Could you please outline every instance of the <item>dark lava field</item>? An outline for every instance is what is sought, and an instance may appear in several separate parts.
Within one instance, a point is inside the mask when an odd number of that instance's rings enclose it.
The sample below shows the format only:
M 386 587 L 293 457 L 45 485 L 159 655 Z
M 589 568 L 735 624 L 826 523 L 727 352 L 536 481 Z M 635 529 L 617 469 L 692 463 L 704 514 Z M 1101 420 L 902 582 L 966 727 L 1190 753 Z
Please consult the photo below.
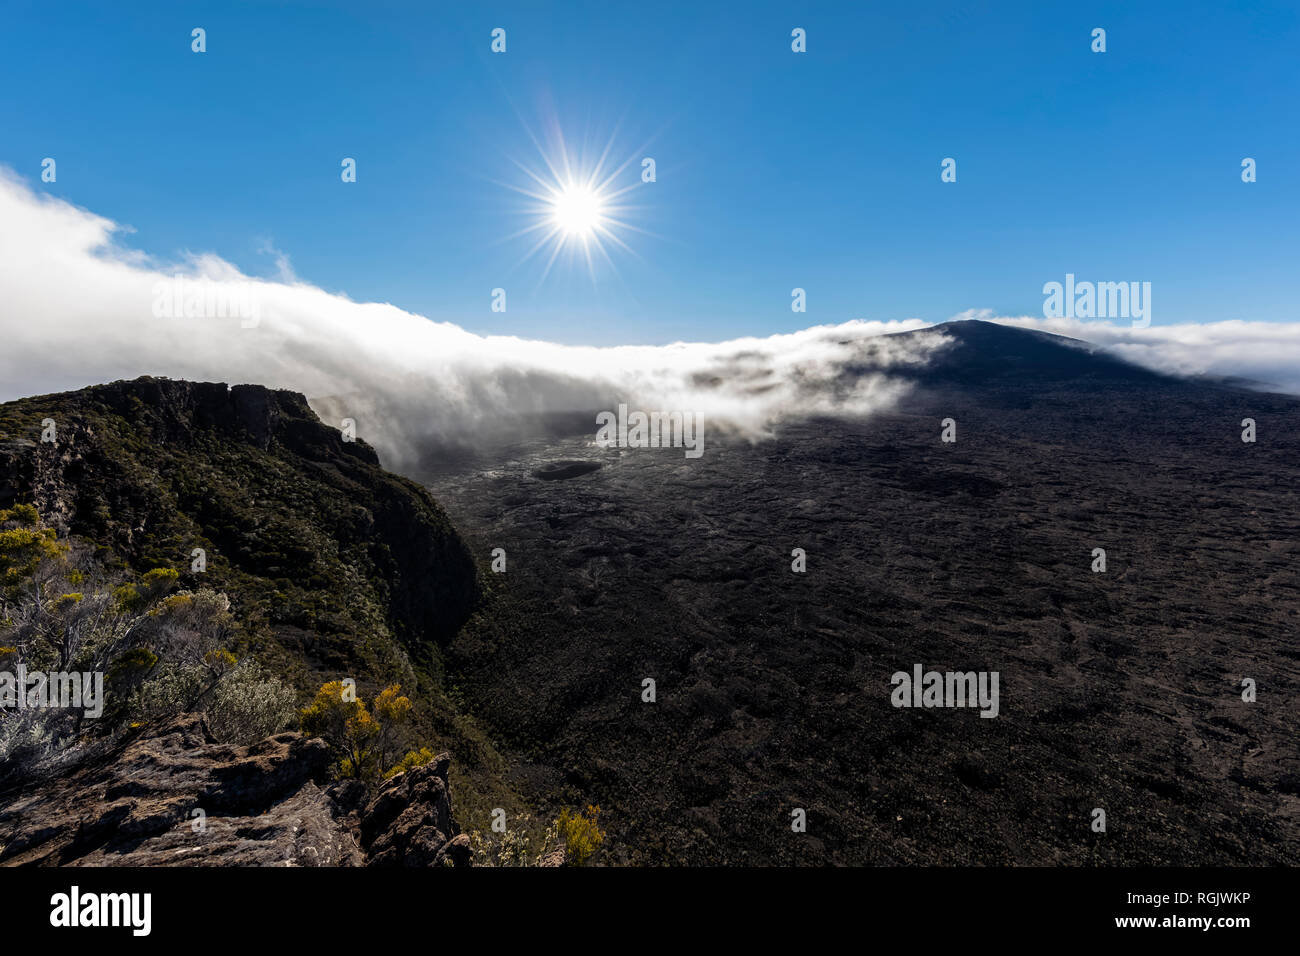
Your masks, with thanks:
M 497 609 L 492 626 L 461 632 L 447 659 L 461 695 L 517 758 L 516 782 L 536 804 L 599 803 L 608 862 L 715 864 L 1275 864 L 1300 862 L 1300 758 L 1296 736 L 1300 662 L 1300 399 L 1156 376 L 1043 335 L 974 322 L 946 327 L 955 343 L 934 366 L 914 372 L 914 389 L 893 412 L 857 421 L 826 419 L 777 424 L 773 438 L 754 442 L 713 432 L 698 461 L 672 449 L 600 449 L 593 444 L 595 426 L 444 467 L 422 476 L 486 566 L 492 548 L 506 549 L 507 573 L 483 575 Z M 892 707 L 890 675 L 916 666 L 943 671 L 998 671 L 999 716 L 985 720 L 976 709 Z M 956 419 L 957 442 L 941 443 L 941 419 Z M 791 810 L 807 810 L 807 833 L 791 832 Z M 1258 441 L 1242 442 L 1242 418 L 1256 419 Z M 793 548 L 806 550 L 806 573 L 791 571 Z M 1107 570 L 1093 572 L 1093 548 L 1106 549 Z M 655 680 L 657 701 L 642 702 L 643 679 Z M 1105 810 L 1106 832 L 1092 829 L 1094 808 Z M 1244 678 L 1255 681 L 1257 700 L 1242 700 Z

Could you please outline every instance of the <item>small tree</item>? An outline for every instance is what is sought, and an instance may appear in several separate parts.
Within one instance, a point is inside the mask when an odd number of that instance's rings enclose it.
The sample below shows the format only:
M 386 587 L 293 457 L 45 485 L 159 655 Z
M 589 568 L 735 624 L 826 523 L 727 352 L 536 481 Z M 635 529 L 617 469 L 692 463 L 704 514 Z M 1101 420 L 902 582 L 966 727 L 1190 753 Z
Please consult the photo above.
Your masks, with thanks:
M 401 689 L 400 685 L 391 685 L 378 694 L 373 703 L 373 714 L 379 728 L 375 738 L 374 748 L 380 769 L 388 767 L 391 761 L 401 749 L 401 745 L 412 710 L 411 700 L 400 694 Z
M 310 705 L 301 711 L 300 720 L 301 729 L 307 736 L 320 737 L 340 756 L 339 773 L 346 777 L 360 777 L 370 761 L 369 746 L 378 728 L 362 701 L 347 694 L 345 686 L 341 681 L 330 681 L 323 685 Z
M 301 728 L 306 735 L 322 737 L 340 757 L 339 772 L 342 777 L 373 779 L 383 775 L 395 753 L 400 752 L 400 743 L 412 709 L 411 701 L 400 694 L 400 685 L 391 685 L 379 693 L 372 702 L 372 710 L 367 708 L 364 702 L 346 693 L 341 681 L 331 681 L 321 687 L 312 703 L 301 712 Z

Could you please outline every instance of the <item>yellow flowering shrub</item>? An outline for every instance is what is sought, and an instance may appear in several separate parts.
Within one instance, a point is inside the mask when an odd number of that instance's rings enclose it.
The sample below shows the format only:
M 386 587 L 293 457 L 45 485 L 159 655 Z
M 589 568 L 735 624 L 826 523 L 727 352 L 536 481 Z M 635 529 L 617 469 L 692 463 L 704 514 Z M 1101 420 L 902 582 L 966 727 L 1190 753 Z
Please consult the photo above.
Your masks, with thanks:
M 605 835 L 598 825 L 600 810 L 599 806 L 589 805 L 585 812 L 575 812 L 565 807 L 556 821 L 556 827 L 560 837 L 564 841 L 566 861 L 567 865 L 580 866 L 585 864 L 604 842 Z

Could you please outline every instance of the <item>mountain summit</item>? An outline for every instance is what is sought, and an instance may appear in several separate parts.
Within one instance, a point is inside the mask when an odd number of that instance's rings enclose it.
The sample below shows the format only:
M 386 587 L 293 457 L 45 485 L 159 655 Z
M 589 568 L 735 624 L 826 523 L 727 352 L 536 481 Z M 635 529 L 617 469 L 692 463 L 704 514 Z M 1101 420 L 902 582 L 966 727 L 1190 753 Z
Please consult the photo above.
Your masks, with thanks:
M 929 364 L 913 375 L 922 384 L 968 387 L 986 385 L 1035 385 L 1075 384 L 1150 385 L 1169 384 L 1176 380 L 1128 362 L 1084 341 L 1041 331 L 1018 328 L 981 320 L 957 320 L 921 330 L 890 334 L 889 338 L 910 339 L 941 333 L 951 343 L 937 350 Z

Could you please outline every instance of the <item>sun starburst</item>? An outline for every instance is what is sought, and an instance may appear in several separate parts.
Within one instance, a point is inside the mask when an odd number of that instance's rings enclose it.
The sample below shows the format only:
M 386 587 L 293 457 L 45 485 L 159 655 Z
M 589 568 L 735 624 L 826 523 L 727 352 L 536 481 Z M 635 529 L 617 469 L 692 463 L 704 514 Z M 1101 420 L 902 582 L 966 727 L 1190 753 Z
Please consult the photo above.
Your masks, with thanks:
M 630 168 L 635 160 L 631 156 L 616 165 L 611 161 L 612 139 L 592 161 L 574 154 L 557 131 L 548 150 L 533 137 L 542 165 L 531 166 L 516 160 L 515 164 L 527 178 L 526 185 L 502 184 L 532 200 L 523 211 L 531 223 L 509 238 L 527 236 L 535 240 L 522 259 L 526 262 L 540 254 L 546 257 L 542 280 L 562 257 L 574 262 L 584 262 L 592 281 L 596 282 L 598 262 L 617 272 L 610 250 L 617 249 L 636 255 L 621 236 L 631 232 L 645 232 L 627 222 L 634 208 L 626 202 L 627 195 L 642 184 L 640 175 Z
M 585 183 L 568 183 L 552 198 L 551 221 L 567 236 L 590 238 L 601 225 L 605 217 L 605 200 L 599 189 Z

